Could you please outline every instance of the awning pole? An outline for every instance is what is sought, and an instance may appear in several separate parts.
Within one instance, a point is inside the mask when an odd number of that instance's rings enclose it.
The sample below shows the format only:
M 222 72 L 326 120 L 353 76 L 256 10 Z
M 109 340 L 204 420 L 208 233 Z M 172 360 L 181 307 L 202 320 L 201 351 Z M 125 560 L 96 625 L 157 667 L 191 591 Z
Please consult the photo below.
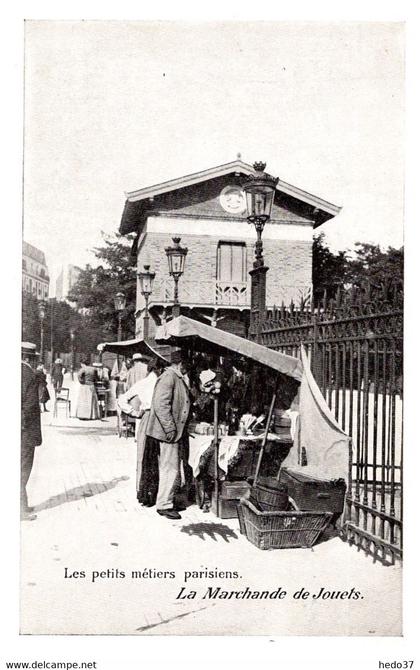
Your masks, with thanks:
M 266 423 L 265 429 L 261 446 L 258 458 L 254 479 L 254 486 L 256 485 L 261 465 L 264 452 L 268 437 L 269 429 L 271 422 L 272 416 L 277 395 L 277 391 L 279 383 L 279 379 L 278 377 L 276 384 L 273 394 Z
M 219 401 L 217 396 L 214 399 L 214 465 L 214 492 L 216 515 L 219 516 L 219 470 L 218 466 L 219 448 Z

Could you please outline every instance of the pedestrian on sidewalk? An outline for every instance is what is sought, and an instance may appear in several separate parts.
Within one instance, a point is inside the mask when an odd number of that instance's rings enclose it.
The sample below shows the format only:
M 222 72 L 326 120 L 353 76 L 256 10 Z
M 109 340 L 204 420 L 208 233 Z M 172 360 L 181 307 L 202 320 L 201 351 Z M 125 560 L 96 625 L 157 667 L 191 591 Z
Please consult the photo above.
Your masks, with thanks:
M 37 518 L 33 513 L 33 509 L 28 505 L 28 498 L 26 488 L 33 467 L 35 448 L 42 444 L 38 382 L 34 369 L 36 362 L 36 345 L 29 342 L 23 342 L 21 346 L 21 354 L 22 358 L 21 365 L 21 519 L 26 520 L 33 520 Z
M 43 406 L 43 411 L 48 412 L 46 405 L 50 397 L 47 385 L 47 379 L 44 367 L 42 363 L 37 366 L 35 374 L 38 382 L 38 391 L 40 407 Z
M 147 376 L 134 384 L 128 391 L 120 396 L 117 401 L 120 408 L 125 414 L 136 418 L 137 463 L 136 474 L 136 489 L 138 502 L 147 506 L 153 506 L 156 500 L 159 478 L 158 460 L 159 450 L 159 444 L 153 438 L 146 435 L 147 428 L 154 389 L 157 381 L 164 369 L 165 363 L 162 359 L 152 358 L 147 365 Z
M 187 358 L 178 350 L 171 353 L 171 366 L 165 370 L 156 382 L 146 434 L 160 442 L 159 467 L 159 484 L 156 503 L 157 511 L 160 515 L 172 519 L 178 519 L 182 517 L 175 508 L 174 502 L 176 491 L 182 480 L 180 468 L 182 451 L 187 435 L 187 430 L 191 404 L 189 389 L 184 378 L 188 368 Z M 184 469 L 184 483 L 186 478 L 185 466 Z
M 89 364 L 88 359 L 84 359 L 81 363 L 81 368 L 78 374 L 78 379 L 80 383 L 78 401 L 76 411 L 76 417 L 82 420 L 95 420 L 100 418 L 98 399 L 95 388 L 95 383 L 97 380 L 97 372 L 95 368 Z
M 62 362 L 60 358 L 57 358 L 54 363 L 52 368 L 51 375 L 51 379 L 53 384 L 54 390 L 56 395 L 60 393 L 63 384 L 63 380 L 64 370 Z

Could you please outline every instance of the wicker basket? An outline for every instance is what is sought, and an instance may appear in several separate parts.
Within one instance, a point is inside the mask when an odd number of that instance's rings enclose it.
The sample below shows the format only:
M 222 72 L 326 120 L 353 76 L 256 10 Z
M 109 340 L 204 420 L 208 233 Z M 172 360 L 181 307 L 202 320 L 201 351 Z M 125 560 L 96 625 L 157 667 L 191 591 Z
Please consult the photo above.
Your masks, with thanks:
M 252 501 L 242 498 L 238 506 L 238 515 L 240 526 L 240 532 L 246 536 L 248 540 L 261 550 L 303 547 L 312 547 L 331 519 L 331 513 L 324 512 L 278 511 L 259 511 Z
M 263 510 L 274 511 L 283 511 L 287 510 L 289 501 L 288 497 L 287 486 L 274 480 L 274 485 L 270 485 L 268 481 L 265 482 L 259 481 L 252 490 L 252 495 Z

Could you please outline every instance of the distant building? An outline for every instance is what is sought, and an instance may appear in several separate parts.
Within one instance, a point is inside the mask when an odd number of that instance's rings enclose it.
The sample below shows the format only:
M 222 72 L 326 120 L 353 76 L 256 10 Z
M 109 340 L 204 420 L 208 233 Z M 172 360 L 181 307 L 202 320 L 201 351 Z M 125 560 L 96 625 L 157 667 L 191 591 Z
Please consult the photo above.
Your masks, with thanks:
M 81 271 L 79 267 L 69 264 L 63 267 L 56 281 L 56 300 L 67 300 L 71 290 L 74 285 L 77 281 Z
M 44 252 L 30 244 L 24 241 L 22 253 L 22 286 L 23 290 L 31 294 L 38 299 L 47 299 L 49 295 L 49 288 L 50 280 Z

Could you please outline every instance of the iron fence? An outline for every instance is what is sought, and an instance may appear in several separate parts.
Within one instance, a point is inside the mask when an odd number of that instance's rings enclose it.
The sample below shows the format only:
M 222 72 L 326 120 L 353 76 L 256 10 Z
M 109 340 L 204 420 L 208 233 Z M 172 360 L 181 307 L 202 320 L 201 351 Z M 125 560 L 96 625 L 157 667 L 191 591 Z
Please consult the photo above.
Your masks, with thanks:
M 369 286 L 339 291 L 333 300 L 324 300 L 316 306 L 303 303 L 267 311 L 260 320 L 261 343 L 271 348 L 297 356 L 303 343 L 310 358 L 312 372 L 337 421 L 352 439 L 352 456 L 349 463 L 349 485 L 344 519 L 341 529 L 342 538 L 385 563 L 391 563 L 402 557 L 403 419 L 403 296 L 401 284 L 373 289 Z M 258 330 L 256 323 L 249 336 L 255 340 Z

